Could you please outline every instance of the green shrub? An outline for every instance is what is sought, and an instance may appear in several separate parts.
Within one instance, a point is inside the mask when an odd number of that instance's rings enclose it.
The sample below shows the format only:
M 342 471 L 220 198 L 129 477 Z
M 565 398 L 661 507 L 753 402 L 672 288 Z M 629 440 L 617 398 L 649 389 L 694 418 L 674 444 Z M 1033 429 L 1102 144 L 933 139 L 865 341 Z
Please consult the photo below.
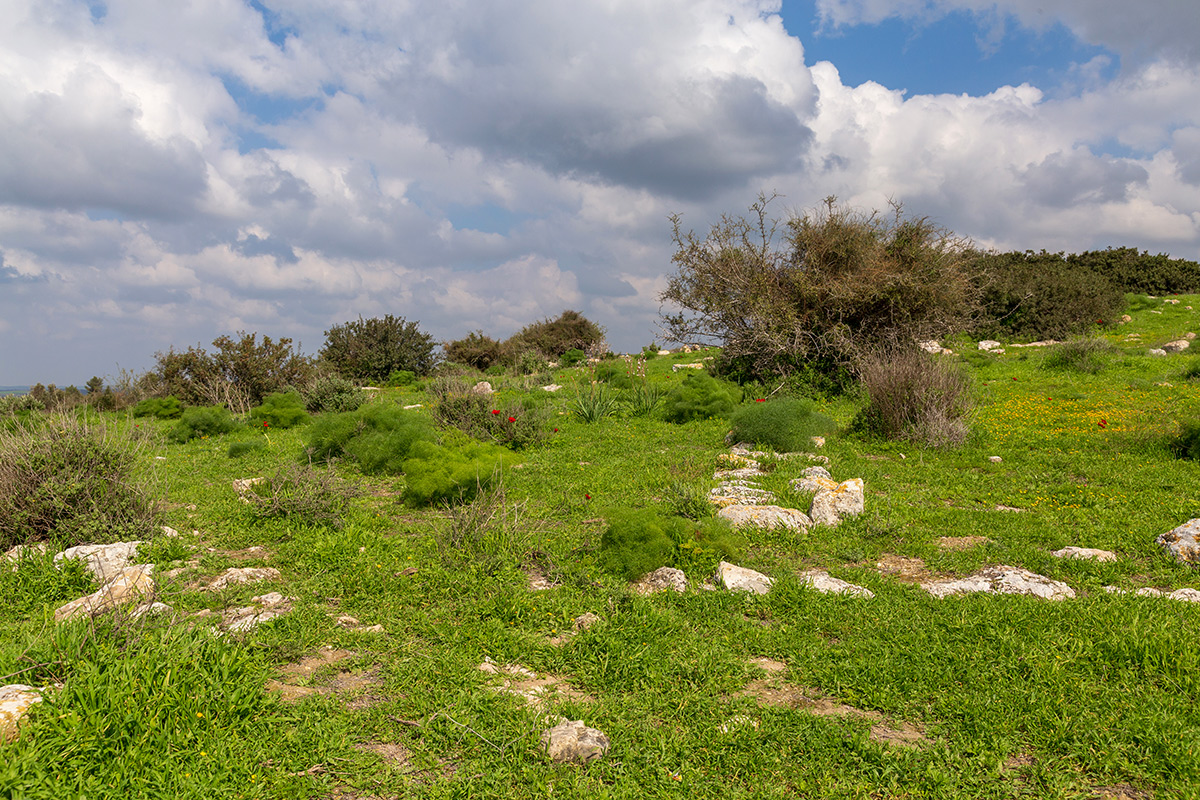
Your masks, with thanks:
M 668 393 L 664 403 L 664 418 L 669 422 L 680 424 L 699 419 L 726 417 L 730 414 L 741 400 L 741 392 L 737 388 L 716 379 L 704 371 L 691 371 L 685 377 L 682 382 Z
M 310 418 L 305 409 L 305 403 L 299 392 L 294 390 L 283 393 L 273 393 L 267 396 L 262 405 L 255 408 L 250 412 L 252 423 L 262 427 L 281 428 L 285 429 L 309 422 Z
M 548 319 L 528 325 L 504 343 L 515 353 L 532 350 L 549 359 L 559 359 L 570 350 L 578 350 L 585 353 L 602 349 L 604 341 L 604 330 L 576 311 L 566 310 L 555 320 Z
M 1096 338 L 1076 338 L 1052 347 L 1045 355 L 1041 365 L 1044 369 L 1065 370 L 1092 374 L 1096 374 L 1107 365 L 1116 351 L 1115 347 L 1105 340 Z
M 760 447 L 768 447 L 777 452 L 809 451 L 813 448 L 812 437 L 825 434 L 835 429 L 833 420 L 817 411 L 816 404 L 811 401 L 795 398 L 778 398 L 750 404 L 735 411 L 731 418 L 732 428 L 732 440 L 736 442 L 748 442 Z
M 0 396 L 0 416 L 11 416 L 44 410 L 44 405 L 30 394 L 14 394 L 10 395 Z
M 607 518 L 608 524 L 600 543 L 598 563 L 604 571 L 628 580 L 634 580 L 663 566 L 672 566 L 692 573 L 711 574 L 721 559 L 737 559 L 738 544 L 727 522 L 714 517 L 695 520 L 669 515 L 655 509 L 610 511 Z
M 220 435 L 236 430 L 239 426 L 228 410 L 224 406 L 189 407 L 184 410 L 179 420 L 168 432 L 168 437 L 171 441 L 182 444 L 194 439 Z
M 236 413 L 246 413 L 272 392 L 286 391 L 289 386 L 305 386 L 311 379 L 313 372 L 312 361 L 292 348 L 292 340 L 288 338 L 273 340 L 265 335 L 259 343 L 257 334 L 240 331 L 236 338 L 221 336 L 212 342 L 217 351 L 210 353 L 198 345 L 179 352 L 173 349 L 155 354 L 156 366 L 146 379 L 157 382 L 163 391 L 179 398 L 186 405 L 223 405 Z
M 176 419 L 180 417 L 183 410 L 179 399 L 171 395 L 164 397 L 146 398 L 135 405 L 132 410 L 134 418 L 153 417 L 160 419 Z
M 407 506 L 415 507 L 438 503 L 453 504 L 471 501 L 477 494 L 499 480 L 503 468 L 514 459 L 509 451 L 497 445 L 475 442 L 454 446 L 445 446 L 429 441 L 418 441 L 412 446 L 410 458 L 402 464 L 406 482 L 404 501 Z
M 521 517 L 520 506 L 509 506 L 502 482 L 498 482 L 493 487 L 483 490 L 470 502 L 453 507 L 449 510 L 449 523 L 435 532 L 434 540 L 443 564 L 451 569 L 466 566 L 491 574 L 519 562 L 528 551 L 529 528 Z
M 231 443 L 227 451 L 228 458 L 239 458 L 249 454 L 265 451 L 267 448 L 267 443 L 261 439 L 242 441 Z
M 385 382 L 394 371 L 406 370 L 422 376 L 430 373 L 436 364 L 435 344 L 431 336 L 419 330 L 418 324 L 389 314 L 382 318 L 361 319 L 334 326 L 325 332 L 326 341 L 318 356 L 345 377 L 377 385 Z
M 851 431 L 871 436 L 908 441 L 932 447 L 947 447 L 962 444 L 969 434 L 969 416 L 973 407 L 967 378 L 961 369 L 909 345 L 881 350 L 860 361 L 859 374 L 869 403 L 851 424 Z
M 86 543 L 148 538 L 156 526 L 155 503 L 137 475 L 138 454 L 136 442 L 67 415 L 50 418 L 46 424 L 33 428 L 0 429 L 0 552 L 18 544 L 53 540 L 63 547 Z
M 558 359 L 560 367 L 568 368 L 576 365 L 585 360 L 586 354 L 581 349 L 572 349 L 563 353 Z
M 1168 445 L 1173 455 L 1178 458 L 1200 461 L 1200 422 L 1188 422 L 1182 424 L 1178 435 L 1171 440 Z
M 398 474 L 416 441 L 434 439 L 435 433 L 428 417 L 393 404 L 374 403 L 353 412 L 320 416 L 307 430 L 306 453 L 313 461 L 327 461 L 340 458 L 356 461 L 363 472 L 369 474 Z
M 386 384 L 389 387 L 404 387 L 411 386 L 417 382 L 417 377 L 415 373 L 409 370 L 396 370 L 389 375 Z
M 320 470 L 305 464 L 284 466 L 264 480 L 254 484 L 246 495 L 252 517 L 258 520 L 285 518 L 294 522 L 325 525 L 341 529 L 343 515 L 349 508 L 349 501 L 357 495 L 357 490 L 328 470 Z
M 643 379 L 632 386 L 622 397 L 622 403 L 626 414 L 631 417 L 648 417 L 655 413 L 662 403 L 665 393 L 663 389 L 659 386 L 648 382 Z
M 597 366 L 594 374 L 595 380 L 608 384 L 612 388 L 624 390 L 633 389 L 633 380 L 626 365 L 618 363 L 603 363 Z
M 482 371 L 496 365 L 507 365 L 513 363 L 513 351 L 503 343 L 484 334 L 480 331 L 474 331 L 462 339 L 443 343 L 443 352 L 447 361 L 473 367 Z
M 439 377 L 430 384 L 429 393 L 433 401 L 431 411 L 434 420 L 440 425 L 454 428 L 476 439 L 500 444 L 513 449 L 520 449 L 541 442 L 547 435 L 549 411 L 544 405 L 510 399 L 501 400 L 496 396 L 472 392 L 473 384 L 451 377 Z
M 316 379 L 309 387 L 305 395 L 305 405 L 307 410 L 314 413 L 329 412 L 335 413 L 355 411 L 368 401 L 367 394 L 350 381 L 335 374 L 327 374 Z

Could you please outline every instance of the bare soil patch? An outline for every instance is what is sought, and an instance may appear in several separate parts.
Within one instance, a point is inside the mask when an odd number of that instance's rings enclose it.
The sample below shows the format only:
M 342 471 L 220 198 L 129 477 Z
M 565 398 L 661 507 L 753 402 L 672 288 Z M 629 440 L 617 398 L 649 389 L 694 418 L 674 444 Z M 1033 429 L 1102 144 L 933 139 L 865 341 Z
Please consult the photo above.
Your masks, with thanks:
M 938 542 L 939 546 L 944 549 L 957 551 L 964 550 L 992 541 L 987 537 L 983 536 L 963 536 L 961 537 L 939 537 Z
M 266 690 L 277 693 L 283 702 L 295 702 L 312 695 L 334 696 L 352 710 L 367 708 L 388 699 L 383 695 L 374 691 L 381 683 L 380 677 L 375 669 L 363 671 L 337 670 L 330 675 L 321 675 L 324 670 L 356 655 L 353 651 L 323 648 L 298 662 L 281 667 L 282 680 L 268 681 Z
M 935 578 L 935 574 L 926 569 L 925 562 L 919 558 L 906 557 L 890 554 L 884 554 L 875 566 L 882 575 L 890 576 L 904 582 L 918 583 Z
M 1149 791 L 1138 789 L 1129 784 L 1122 783 L 1114 785 L 1097 787 L 1093 788 L 1095 800 L 1152 800 L 1153 794 Z

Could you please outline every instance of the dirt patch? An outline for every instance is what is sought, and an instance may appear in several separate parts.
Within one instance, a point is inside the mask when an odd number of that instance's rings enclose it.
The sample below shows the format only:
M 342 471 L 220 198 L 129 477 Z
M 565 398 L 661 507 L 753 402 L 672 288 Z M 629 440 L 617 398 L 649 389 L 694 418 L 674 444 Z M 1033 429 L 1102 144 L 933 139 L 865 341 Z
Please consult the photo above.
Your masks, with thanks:
M 887 720 L 878 712 L 859 709 L 823 695 L 818 691 L 785 683 L 776 679 L 764 679 L 750 682 L 741 693 L 765 705 L 792 708 L 819 716 L 842 717 L 872 721 L 869 736 L 872 740 L 887 746 L 913 748 L 928 740 L 915 725 L 904 722 L 894 722 Z
M 1025 512 L 1025 509 L 999 504 L 993 509 L 997 511 L 1019 513 Z
M 276 693 L 283 702 L 296 702 L 311 695 L 334 696 L 352 710 L 364 709 L 386 700 L 385 696 L 374 691 L 381 683 L 380 675 L 374 670 L 355 672 L 347 670 L 339 670 L 328 676 L 319 676 L 323 670 L 353 657 L 355 653 L 351 651 L 324 648 L 296 663 L 281 666 L 282 680 L 269 680 L 266 686 L 268 691 Z
M 1108 786 L 1093 787 L 1093 799 L 1098 800 L 1152 800 L 1153 794 L 1148 791 L 1138 789 L 1125 783 Z
M 500 677 L 499 685 L 493 686 L 494 690 L 522 698 L 528 706 L 538 706 L 547 700 L 570 700 L 592 702 L 594 698 L 571 687 L 569 683 L 560 677 L 548 674 L 539 674 L 519 664 L 499 665 L 489 659 L 478 666 L 481 672 Z
M 922 582 L 935 578 L 934 574 L 926 569 L 925 562 L 919 558 L 912 558 L 889 554 L 884 554 L 875 566 L 881 574 L 893 577 L 905 582 Z
M 766 672 L 774 674 L 781 673 L 787 670 L 787 665 L 782 662 L 765 657 L 752 658 L 750 663 Z
M 351 651 L 329 648 L 321 648 L 317 652 L 298 661 L 281 667 L 280 671 L 286 680 L 306 679 L 322 668 L 350 658 L 357 654 Z
M 371 753 L 378 756 L 393 767 L 409 765 L 412 755 L 410 751 L 402 745 L 395 743 L 372 742 L 356 743 L 354 747 L 358 751 Z
M 983 536 L 963 536 L 961 537 L 939 537 L 938 542 L 939 546 L 943 549 L 959 551 L 966 550 L 979 545 L 990 542 L 990 538 Z

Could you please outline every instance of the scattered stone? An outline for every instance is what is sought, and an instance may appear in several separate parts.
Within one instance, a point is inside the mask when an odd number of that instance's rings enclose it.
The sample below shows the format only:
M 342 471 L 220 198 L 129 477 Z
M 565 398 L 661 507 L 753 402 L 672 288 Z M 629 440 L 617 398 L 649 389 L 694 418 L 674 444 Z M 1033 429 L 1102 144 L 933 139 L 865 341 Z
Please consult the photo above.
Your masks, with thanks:
M 1100 549 L 1084 548 L 1073 546 L 1067 546 L 1050 554 L 1059 558 L 1090 560 L 1105 562 L 1114 562 L 1118 560 L 1117 556 L 1114 552 Z
M 672 364 L 672 372 L 675 373 L 684 370 L 701 370 L 705 368 L 705 364 L 697 362 L 698 363 L 680 364 Z
M 880 712 L 859 709 L 823 695 L 819 690 L 793 686 L 777 679 L 753 680 L 741 693 L 767 705 L 794 708 L 818 716 L 845 717 L 872 722 L 869 735 L 872 740 L 885 745 L 910 748 L 917 747 L 927 739 L 916 726 L 906 722 L 888 723 Z
M 933 575 L 927 571 L 925 563 L 923 559 L 886 554 L 875 565 L 881 574 L 900 579 L 900 580 L 915 583 L 931 579 Z
M 1167 353 L 1177 353 L 1187 349 L 1190 347 L 1190 342 L 1186 339 L 1181 339 L 1161 345 L 1161 349 Z
M 336 617 L 335 622 L 336 626 L 342 628 L 358 628 L 361 624 L 359 620 L 353 616 L 344 615 Z
M 156 616 L 162 614 L 173 615 L 175 612 L 171 606 L 160 602 L 153 602 L 140 605 L 129 614 L 129 619 L 134 620 L 140 619 L 147 616 Z
M 1167 354 L 1164 349 L 1156 348 L 1152 348 L 1147 351 L 1148 355 L 1158 357 L 1166 356 Z
M 262 624 L 275 619 L 290 611 L 290 604 L 286 601 L 272 604 L 232 608 L 227 610 L 223 615 L 222 623 L 226 630 L 233 632 L 245 632 Z M 253 598 L 257 600 L 262 598 Z
M 1056 345 L 1062 343 L 1056 340 L 1042 340 L 1023 344 L 1014 343 L 1009 345 L 1010 347 L 1017 348 L 1040 347 L 1044 347 Z
M 768 593 L 773 583 L 773 579 L 758 572 L 722 561 L 718 566 L 716 581 L 727 590 L 734 591 L 744 591 L 759 594 L 764 594 Z
M 375 625 L 365 626 L 355 629 L 359 633 L 383 634 L 387 632 L 382 624 L 373 624 Z
M 717 516 L 728 521 L 735 527 L 755 527 L 769 529 L 781 528 L 796 531 L 802 531 L 812 526 L 814 522 L 800 510 L 772 505 L 750 505 L 736 504 L 723 507 L 718 511 Z
M 934 354 L 939 354 L 943 349 L 940 343 L 935 340 L 928 340 L 926 341 L 918 342 L 918 347 L 926 352 Z
M 541 387 L 544 391 L 552 393 L 556 392 L 562 389 L 562 386 L 554 383 Z
M 717 456 L 718 463 L 725 464 L 735 468 L 745 468 L 758 469 L 760 465 L 758 461 L 747 456 L 736 453 L 722 453 Z
M 14 572 L 18 571 L 21 560 L 31 558 L 36 555 L 46 554 L 48 547 L 44 542 L 31 545 L 17 545 L 9 549 L 3 556 L 3 561 L 8 561 L 13 563 L 12 570 Z
M 489 381 L 479 381 L 469 390 L 472 395 L 489 396 L 495 393 Z
M 736 505 L 764 505 L 773 504 L 777 498 L 770 492 L 741 482 L 727 481 L 710 491 L 709 499 L 712 504 L 721 507 Z
M 255 477 L 251 478 L 236 479 L 232 481 L 232 486 L 234 490 L 245 503 L 250 501 L 245 497 L 249 492 L 254 491 L 252 487 L 265 481 L 265 477 Z
M 1200 566 L 1200 517 L 1189 521 L 1165 533 L 1159 535 L 1156 539 L 1156 543 L 1164 548 L 1180 562 L 1194 566 Z
M 1120 324 L 1128 323 L 1132 321 L 1132 317 L 1127 314 L 1123 314 L 1120 320 Z
M 835 526 L 839 524 L 842 518 L 849 516 L 855 516 L 863 512 L 865 503 L 864 486 L 862 479 L 854 478 L 839 484 L 835 489 L 819 491 L 814 498 L 809 515 L 816 524 Z
M 1182 601 L 1200 603 L 1200 591 L 1189 588 L 1184 588 L 1169 592 L 1165 592 L 1156 588 L 1146 587 L 1131 592 L 1136 596 L 1162 597 Z M 1119 595 L 1130 594 L 1130 591 L 1113 586 L 1104 586 L 1106 592 Z
M 570 721 L 564 720 L 543 733 L 541 739 L 551 760 L 560 763 L 573 763 L 584 764 L 600 758 L 612 747 L 609 738 L 599 730 L 588 727 L 580 720 Z
M 825 446 L 826 442 L 825 437 L 819 436 L 812 436 L 810 439 L 814 446 L 819 448 Z M 825 463 L 828 463 L 827 459 Z
M 1175 298 L 1164 298 L 1163 301 L 1164 304 L 1178 305 L 1180 301 Z
M 94 593 L 63 605 L 55 611 L 55 622 L 62 621 L 85 615 L 94 616 L 137 601 L 142 598 L 152 596 L 155 588 L 154 580 L 151 576 L 153 565 L 136 565 L 124 568 Z
M 70 548 L 54 556 L 55 564 L 67 559 L 76 559 L 84 562 L 87 569 L 101 583 L 108 581 L 134 562 L 138 547 L 142 544 L 141 540 L 100 545 L 81 545 Z
M 587 612 L 575 618 L 572 623 L 573 628 L 577 631 L 583 631 L 587 630 L 600 622 L 602 618 L 598 615 L 592 612 Z
M 984 593 L 1030 595 L 1053 600 L 1075 598 L 1075 593 L 1067 584 L 1018 568 L 1001 565 L 986 568 L 966 578 L 926 583 L 921 584 L 923 589 L 938 598 L 954 595 L 980 592 Z
M 750 663 L 766 672 L 773 674 L 785 672 L 788 666 L 784 663 L 767 657 L 755 657 L 750 660 Z
M 687 581 L 685 573 L 681 570 L 665 566 L 659 568 L 654 571 L 643 576 L 633 585 L 634 591 L 641 595 L 649 595 L 664 591 L 671 590 L 681 593 L 685 592 L 687 587 Z
M 249 567 L 247 568 L 230 568 L 220 575 L 206 588 L 210 591 L 219 591 L 233 585 L 239 585 L 271 580 L 280 580 L 281 574 L 277 569 L 268 567 Z
M 987 351 L 992 351 L 1002 347 L 1001 343 L 993 340 L 983 340 L 978 343 L 978 350 Z
M 788 484 L 792 492 L 817 494 L 823 491 L 833 491 L 837 489 L 838 483 L 830 478 L 819 476 L 807 476 L 794 479 Z
M 277 591 L 251 598 L 251 602 L 256 603 L 265 607 L 276 607 L 288 601 L 289 600 Z
M 180 533 L 176 530 L 168 526 L 163 525 L 165 526 L 161 526 L 161 530 L 164 535 L 170 538 L 176 538 L 180 536 Z
M 1127 783 L 1122 783 L 1105 786 L 1098 786 L 1093 788 L 1092 800 L 1152 800 L 1153 796 L 1151 792 L 1139 789 Z
M 552 675 L 540 676 L 535 672 L 519 664 L 498 665 L 489 656 L 482 662 L 477 669 L 488 674 L 497 675 L 503 677 L 503 682 L 495 690 L 523 699 L 526 704 L 532 706 L 541 706 L 549 697 L 556 696 L 571 700 L 592 700 L 585 694 L 577 691 L 561 679 Z
M 423 404 L 411 404 L 403 406 L 403 410 L 415 410 L 423 408 Z
M 812 466 L 804 469 L 801 473 L 803 477 L 814 478 L 824 478 L 832 481 L 832 475 L 824 466 Z
M 1198 335 L 1193 332 L 1186 332 L 1183 338 L 1189 341 L 1194 341 Z
M 20 684 L 0 686 L 0 742 L 13 742 L 18 736 L 20 727 L 30 708 L 43 700 L 43 694 L 50 688 L 37 688 Z
M 751 728 L 756 730 L 759 726 L 759 721 L 745 714 L 739 714 L 731 718 L 726 722 L 720 725 L 717 730 L 724 735 L 740 729 Z
M 989 462 L 994 463 L 1002 463 L 1002 457 L 998 456 L 989 456 L 988 458 Z
M 940 548 L 955 551 L 965 550 L 978 545 L 993 541 L 988 537 L 975 535 L 976 536 L 948 537 L 939 537 L 938 541 Z
M 746 480 L 758 477 L 764 477 L 766 473 L 755 467 L 744 467 L 742 468 L 716 471 L 713 476 L 714 480 L 722 481 L 739 480 Z
M 524 569 L 526 575 L 528 588 L 532 591 L 544 591 L 557 588 L 560 584 L 547 577 L 537 566 L 526 566 Z
M 846 595 L 869 599 L 875 596 L 872 591 L 831 576 L 826 571 L 817 570 L 804 572 L 799 575 L 800 582 L 812 588 L 820 593 Z
M 999 504 L 993 509 L 996 511 L 1006 512 L 1023 513 L 1025 509 Z

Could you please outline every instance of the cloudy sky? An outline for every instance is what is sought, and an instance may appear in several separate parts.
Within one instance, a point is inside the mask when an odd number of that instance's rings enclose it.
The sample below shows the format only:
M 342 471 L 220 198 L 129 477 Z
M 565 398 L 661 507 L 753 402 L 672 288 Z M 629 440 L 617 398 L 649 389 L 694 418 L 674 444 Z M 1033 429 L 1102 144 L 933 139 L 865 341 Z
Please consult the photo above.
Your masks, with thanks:
M 759 191 L 780 192 L 779 210 L 810 208 L 828 194 L 864 208 L 882 208 L 890 197 L 987 247 L 1075 251 L 1123 245 L 1200 259 L 1200 2 L 1179 0 L 481 0 L 0 0 L 0 315 L 0 385 L 55 381 L 61 385 L 151 366 L 154 352 L 244 330 L 294 338 L 315 354 L 332 324 L 390 313 L 408 318 L 442 341 L 477 329 L 504 337 L 526 323 L 574 307 L 608 328 L 613 349 L 633 350 L 655 339 L 659 293 L 671 268 L 670 213 L 702 231 L 724 211 L 743 211 Z

